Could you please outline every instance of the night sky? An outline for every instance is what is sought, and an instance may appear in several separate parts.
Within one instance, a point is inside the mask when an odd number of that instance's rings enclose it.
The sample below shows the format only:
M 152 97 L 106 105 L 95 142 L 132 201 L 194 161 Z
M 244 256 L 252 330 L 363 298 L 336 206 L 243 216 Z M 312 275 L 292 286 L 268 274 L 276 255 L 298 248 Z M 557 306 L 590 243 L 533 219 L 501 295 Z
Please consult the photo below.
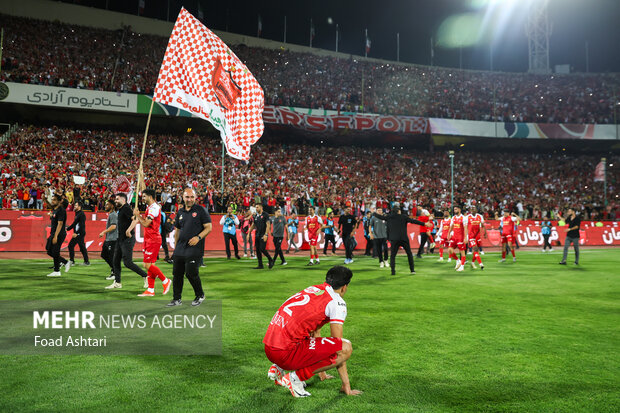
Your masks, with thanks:
M 476 46 L 462 48 L 462 65 L 464 69 L 488 70 L 490 66 L 490 39 L 493 39 L 493 70 L 524 72 L 528 67 L 527 39 L 525 35 L 526 2 L 539 0 L 385 0 L 381 1 L 359 0 L 270 1 L 264 0 L 247 1 L 177 0 L 146 0 L 145 16 L 166 20 L 168 2 L 170 6 L 170 20 L 174 20 L 182 4 L 196 16 L 199 1 L 204 14 L 204 22 L 209 28 L 256 36 L 257 32 L 257 15 L 261 14 L 263 24 L 262 37 L 282 41 L 284 29 L 284 16 L 287 16 L 287 43 L 309 45 L 310 17 L 314 22 L 316 35 L 312 46 L 335 50 L 335 24 L 339 24 L 340 34 L 339 52 L 364 55 L 364 31 L 367 27 L 372 44 L 369 56 L 396 61 L 396 33 L 400 32 L 400 61 L 430 65 L 430 39 L 439 40 L 438 31 L 446 19 L 464 13 L 483 13 L 488 8 L 476 9 L 475 4 L 493 3 L 496 11 L 506 10 L 504 23 L 493 33 L 484 33 Z M 589 72 L 620 72 L 620 0 L 549 0 L 549 18 L 553 29 L 550 41 L 550 65 L 569 64 L 578 72 L 586 72 L 586 42 L 589 43 Z M 447 48 L 436 45 L 434 65 L 460 67 L 459 48 Z M 108 0 L 110 9 L 137 14 L 138 0 Z M 75 0 L 79 3 L 104 8 L 107 0 Z M 327 24 L 330 17 L 334 23 Z

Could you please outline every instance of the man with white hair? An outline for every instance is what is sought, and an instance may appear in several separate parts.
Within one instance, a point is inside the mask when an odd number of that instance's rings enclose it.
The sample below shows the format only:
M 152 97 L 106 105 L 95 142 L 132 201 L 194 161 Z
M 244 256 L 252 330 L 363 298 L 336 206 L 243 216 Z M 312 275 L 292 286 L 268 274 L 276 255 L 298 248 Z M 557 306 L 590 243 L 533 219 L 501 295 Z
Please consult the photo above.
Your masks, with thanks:
M 430 241 L 428 235 L 428 228 L 423 224 L 420 228 L 420 245 L 416 257 L 421 259 L 427 242 L 430 244 Z M 430 220 L 430 214 L 428 210 L 420 208 L 421 210 L 421 214 L 417 219 L 425 224 Z

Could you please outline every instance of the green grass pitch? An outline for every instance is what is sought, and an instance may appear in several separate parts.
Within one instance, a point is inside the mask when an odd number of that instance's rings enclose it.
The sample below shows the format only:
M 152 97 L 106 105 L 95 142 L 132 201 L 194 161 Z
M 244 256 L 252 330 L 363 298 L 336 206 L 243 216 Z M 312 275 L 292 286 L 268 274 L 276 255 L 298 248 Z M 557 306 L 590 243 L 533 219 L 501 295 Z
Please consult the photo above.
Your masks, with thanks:
M 320 382 L 315 377 L 309 381 L 310 398 L 294 399 L 286 389 L 274 386 L 266 377 L 270 362 L 265 358 L 261 341 L 273 313 L 286 298 L 305 287 L 322 282 L 328 268 L 343 261 L 340 257 L 324 257 L 319 266 L 305 267 L 307 254 L 291 255 L 288 266 L 261 271 L 252 270 L 255 260 L 206 259 L 207 267 L 200 270 L 207 297 L 223 301 L 223 356 L 0 356 L 0 412 L 47 411 L 144 411 L 273 412 L 280 411 L 425 412 L 442 411 L 619 412 L 620 404 L 620 249 L 595 249 L 583 251 L 580 266 L 569 265 L 559 267 L 560 252 L 544 254 L 538 251 L 518 251 L 518 263 L 498 263 L 498 253 L 485 254 L 485 271 L 468 269 L 462 273 L 454 272 L 452 264 L 436 262 L 436 256 L 416 261 L 417 276 L 408 275 L 405 256 L 398 256 L 396 276 L 390 276 L 389 269 L 379 269 L 377 261 L 359 256 L 351 266 L 354 276 L 346 297 L 349 315 L 345 324 L 345 337 L 352 341 L 354 352 L 348 364 L 352 387 L 365 391 L 359 398 L 339 395 L 340 380 Z M 62 299 L 137 300 L 143 286 L 139 277 L 125 273 L 122 291 L 105 291 L 107 267 L 100 259 L 90 267 L 77 266 L 57 280 L 46 278 L 50 260 L 0 261 L 0 300 Z M 185 306 L 193 299 L 191 288 L 186 280 L 184 295 Z M 161 262 L 164 273 L 171 275 L 171 266 Z

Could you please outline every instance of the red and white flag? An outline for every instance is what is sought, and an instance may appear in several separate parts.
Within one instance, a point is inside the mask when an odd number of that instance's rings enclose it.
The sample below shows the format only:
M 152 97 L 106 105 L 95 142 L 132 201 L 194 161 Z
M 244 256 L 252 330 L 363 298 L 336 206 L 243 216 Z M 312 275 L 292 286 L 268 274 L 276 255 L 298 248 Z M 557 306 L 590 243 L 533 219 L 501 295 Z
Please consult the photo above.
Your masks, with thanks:
M 182 8 L 173 29 L 159 74 L 153 100 L 185 110 L 196 116 L 209 121 L 220 133 L 229 155 L 234 158 L 248 161 L 251 147 L 262 135 L 264 130 L 262 114 L 264 107 L 264 94 L 262 88 L 247 68 L 223 41 L 186 10 Z
M 605 163 L 601 160 L 597 165 L 595 169 L 594 178 L 594 182 L 603 182 L 605 179 Z

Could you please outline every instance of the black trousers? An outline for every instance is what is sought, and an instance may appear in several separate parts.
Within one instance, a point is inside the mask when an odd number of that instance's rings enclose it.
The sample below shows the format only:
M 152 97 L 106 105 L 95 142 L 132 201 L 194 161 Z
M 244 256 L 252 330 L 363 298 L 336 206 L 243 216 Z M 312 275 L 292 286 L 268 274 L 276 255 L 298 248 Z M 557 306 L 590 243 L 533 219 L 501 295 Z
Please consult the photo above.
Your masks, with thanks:
M 428 234 L 425 232 L 424 232 L 420 234 L 420 245 L 417 253 L 417 257 L 421 258 L 426 244 L 429 240 Z
M 75 254 L 74 249 L 77 244 L 83 257 L 85 263 L 89 263 L 88 253 L 86 248 L 84 239 L 84 235 L 79 235 L 76 237 L 71 239 L 68 245 L 69 255 L 71 261 L 74 262 Z
M 376 253 L 378 257 L 380 262 L 387 262 L 388 260 L 388 254 L 387 239 L 385 238 L 375 238 L 374 240 Z
M 181 300 L 184 281 L 184 277 L 187 277 L 194 290 L 195 296 L 200 297 L 204 296 L 201 280 L 199 276 L 199 269 L 201 260 L 201 256 L 195 257 L 178 257 L 173 254 L 173 300 Z
M 123 262 L 124 266 L 142 277 L 147 277 L 147 273 L 141 268 L 134 263 L 132 258 L 133 250 L 136 241 L 134 237 L 128 238 L 122 241 L 117 241 L 114 255 L 113 264 L 114 273 L 116 282 L 121 283 L 121 261 Z
M 543 250 L 545 250 L 548 246 L 550 250 L 552 247 L 549 241 L 550 235 L 551 234 L 543 234 L 544 242 Z
M 414 260 L 409 243 L 409 241 L 400 240 L 398 241 L 390 241 L 391 245 L 390 264 L 392 272 L 395 272 L 395 259 L 399 249 L 401 246 L 405 251 L 408 258 L 410 270 L 412 273 L 414 270 Z
M 61 232 L 58 236 L 56 245 L 52 243 L 53 236 L 50 236 L 47 240 L 46 246 L 46 250 L 48 255 L 53 258 L 54 271 L 57 272 L 60 270 L 60 264 L 66 264 L 67 260 L 60 256 L 60 252 L 62 244 L 66 237 L 66 232 Z
M 116 241 L 105 241 L 102 247 L 101 256 L 106 262 L 109 266 L 112 271 L 114 266 L 113 263 L 114 256 L 116 245 Z
M 226 254 L 228 258 L 232 258 L 231 257 L 230 243 L 232 243 L 234 250 L 235 254 L 235 258 L 239 256 L 238 249 L 238 244 L 236 236 L 228 233 L 223 233 L 224 237 L 225 243 Z
M 270 262 L 272 261 L 271 257 L 267 251 L 266 248 L 266 243 L 262 238 L 257 235 L 256 234 L 255 243 L 255 247 L 256 255 L 258 262 L 258 266 L 261 267 L 263 266 L 262 257 L 264 254 L 267 258 L 269 263 Z
M 281 245 L 283 241 L 283 237 L 274 237 L 273 239 L 274 247 L 275 247 L 274 258 L 272 259 L 276 260 L 279 256 L 283 264 L 286 261 L 283 254 L 281 247 Z
M 325 234 L 325 236 L 323 254 L 326 254 L 328 249 L 329 243 L 330 241 L 332 244 L 332 253 L 336 253 L 336 245 L 335 236 L 332 234 Z
M 345 256 L 348 260 L 353 258 L 353 250 L 355 246 L 355 240 L 353 236 L 349 235 L 347 236 L 346 236 L 344 241 L 345 247 Z
M 162 243 L 161 245 L 163 250 L 165 254 L 165 259 L 169 259 L 169 250 L 167 240 L 168 233 L 162 233 Z
M 372 254 L 373 242 L 368 235 L 364 237 L 366 240 L 366 245 L 364 255 L 369 256 Z

